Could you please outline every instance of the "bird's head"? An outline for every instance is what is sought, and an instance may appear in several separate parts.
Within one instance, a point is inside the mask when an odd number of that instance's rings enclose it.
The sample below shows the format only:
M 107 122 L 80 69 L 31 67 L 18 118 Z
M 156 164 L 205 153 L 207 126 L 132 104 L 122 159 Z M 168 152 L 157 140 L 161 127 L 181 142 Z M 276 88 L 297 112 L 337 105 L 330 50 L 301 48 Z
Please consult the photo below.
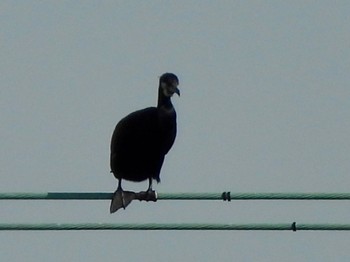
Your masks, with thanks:
M 179 81 L 176 75 L 172 73 L 164 73 L 160 78 L 160 88 L 162 89 L 162 93 L 167 97 L 171 97 L 175 92 L 179 97 L 180 95 L 180 90 L 178 89 Z

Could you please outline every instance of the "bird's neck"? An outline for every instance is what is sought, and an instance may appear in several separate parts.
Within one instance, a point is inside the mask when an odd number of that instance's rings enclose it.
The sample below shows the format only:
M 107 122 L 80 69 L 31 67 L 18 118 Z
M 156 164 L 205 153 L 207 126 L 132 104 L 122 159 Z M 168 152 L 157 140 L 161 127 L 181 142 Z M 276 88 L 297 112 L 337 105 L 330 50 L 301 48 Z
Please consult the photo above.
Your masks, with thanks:
M 173 107 L 173 105 L 172 105 L 170 97 L 165 96 L 163 93 L 161 88 L 159 88 L 158 98 L 158 102 L 157 107 L 160 108 L 172 109 Z

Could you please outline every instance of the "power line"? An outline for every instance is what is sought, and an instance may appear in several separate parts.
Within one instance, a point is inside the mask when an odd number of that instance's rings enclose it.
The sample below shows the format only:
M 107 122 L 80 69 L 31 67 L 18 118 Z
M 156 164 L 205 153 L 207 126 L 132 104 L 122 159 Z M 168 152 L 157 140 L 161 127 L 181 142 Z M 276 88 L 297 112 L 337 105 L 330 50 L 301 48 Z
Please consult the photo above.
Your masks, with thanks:
M 222 200 L 226 201 L 237 200 L 350 200 L 350 193 L 241 193 L 224 192 L 220 193 L 155 193 L 153 201 L 160 200 Z M 17 193 L 0 193 L 0 200 L 110 200 L 114 193 L 100 192 L 53 192 L 41 193 L 19 192 Z M 136 199 L 142 200 L 142 193 L 146 192 L 135 193 L 137 194 L 141 194 L 141 197 Z
M 0 231 L 17 231 L 30 230 L 34 231 L 51 230 L 125 230 L 258 230 L 265 231 L 269 230 L 300 231 L 310 230 L 315 231 L 340 231 L 350 230 L 350 224 L 298 224 L 295 222 L 291 223 L 267 224 L 205 224 L 191 223 L 169 224 L 160 224 L 156 223 L 142 224 L 120 224 L 98 223 L 59 224 L 60 223 L 34 224 L 12 224 L 0 223 Z
M 97 223 L 84 223 L 72 224 L 66 223 L 28 224 L 23 224 L 0 223 L 0 230 L 8 230 L 12 231 L 17 230 L 290 230 L 294 231 L 309 230 L 350 230 L 350 224 L 298 224 L 294 223 L 264 224 L 209 224 L 191 223 L 169 224 L 156 223 L 144 224 L 119 224 Z M 145 192 L 135 193 L 135 199 L 150 201 L 165 200 L 222 200 L 226 201 L 237 200 L 350 200 L 350 193 L 233 193 L 229 192 L 217 193 L 157 193 L 153 191 L 151 199 Z M 110 200 L 114 193 L 98 192 L 53 192 L 41 193 L 19 192 L 17 193 L 0 193 L 0 200 Z

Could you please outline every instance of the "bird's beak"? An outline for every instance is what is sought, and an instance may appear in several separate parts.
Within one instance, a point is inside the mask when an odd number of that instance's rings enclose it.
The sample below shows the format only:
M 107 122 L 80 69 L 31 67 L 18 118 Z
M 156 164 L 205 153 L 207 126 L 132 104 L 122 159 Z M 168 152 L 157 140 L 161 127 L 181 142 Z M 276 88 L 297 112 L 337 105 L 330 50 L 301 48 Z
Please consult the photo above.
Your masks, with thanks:
M 174 90 L 174 94 L 175 92 L 179 97 L 180 95 L 180 91 L 177 86 L 175 86 Z
M 180 90 L 178 88 L 178 83 L 179 82 L 176 81 L 172 82 L 170 86 L 170 90 L 172 94 L 176 93 L 179 97 L 180 95 Z

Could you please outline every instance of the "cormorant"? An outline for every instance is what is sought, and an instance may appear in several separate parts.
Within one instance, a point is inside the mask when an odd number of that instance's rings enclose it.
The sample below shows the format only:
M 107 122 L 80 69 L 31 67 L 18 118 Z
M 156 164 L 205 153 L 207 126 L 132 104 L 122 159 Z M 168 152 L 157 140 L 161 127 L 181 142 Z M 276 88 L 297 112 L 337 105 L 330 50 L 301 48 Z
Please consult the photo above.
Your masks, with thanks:
M 125 208 L 133 199 L 133 192 L 127 191 L 123 191 L 121 184 L 122 179 L 138 182 L 149 179 L 149 184 L 147 193 L 152 191 L 152 183 L 153 179 L 160 183 L 160 172 L 165 156 L 173 145 L 176 135 L 176 113 L 170 99 L 175 92 L 180 97 L 180 92 L 178 88 L 179 81 L 176 75 L 172 73 L 165 73 L 159 78 L 158 99 L 157 107 L 149 107 L 132 113 L 120 120 L 115 129 L 111 141 L 111 148 L 110 163 L 111 171 L 118 180 L 118 187 L 113 196 L 110 208 L 111 213 L 115 212 L 121 207 Z

